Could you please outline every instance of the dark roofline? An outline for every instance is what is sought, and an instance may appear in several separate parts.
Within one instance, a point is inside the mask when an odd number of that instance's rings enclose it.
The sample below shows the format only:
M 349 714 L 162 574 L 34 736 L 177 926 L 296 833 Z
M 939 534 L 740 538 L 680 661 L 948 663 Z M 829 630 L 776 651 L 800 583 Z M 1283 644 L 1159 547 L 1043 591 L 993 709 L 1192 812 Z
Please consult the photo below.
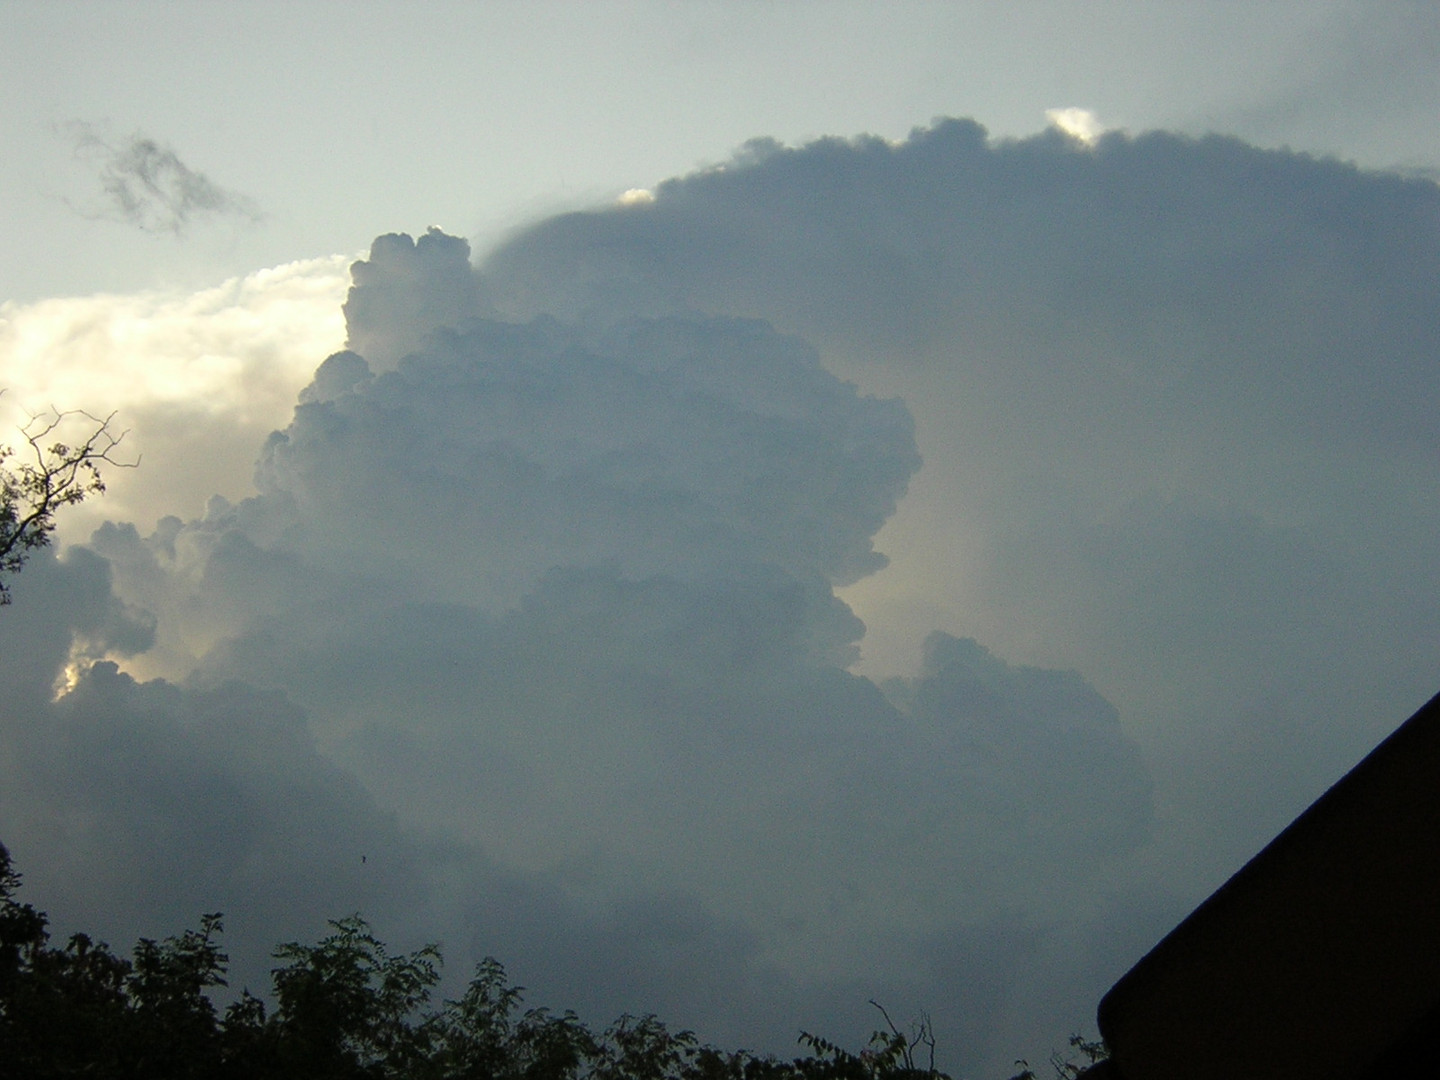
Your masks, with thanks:
M 1379 745 L 1138 962 L 1103 998 L 1098 1013 L 1099 1029 L 1112 1051 L 1114 1072 L 1125 1080 L 1184 1080 L 1225 1076 L 1270 1080 L 1359 1077 L 1440 1001 L 1440 699 L 1437 695 Z

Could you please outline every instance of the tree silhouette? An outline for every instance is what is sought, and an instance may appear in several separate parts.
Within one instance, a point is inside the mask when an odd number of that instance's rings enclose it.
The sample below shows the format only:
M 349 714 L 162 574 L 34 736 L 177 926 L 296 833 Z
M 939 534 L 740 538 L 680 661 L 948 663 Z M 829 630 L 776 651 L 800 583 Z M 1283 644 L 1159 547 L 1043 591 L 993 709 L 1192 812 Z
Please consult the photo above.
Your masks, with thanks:
M 18 464 L 9 464 L 16 454 L 9 446 L 0 445 L 0 605 L 8 604 L 11 598 L 5 576 L 18 572 L 34 549 L 48 545 L 54 529 L 56 511 L 106 490 L 101 466 L 134 467 L 138 462 L 118 461 L 113 455 L 126 433 L 116 433 L 111 426 L 115 413 L 101 418 L 81 410 L 51 411 L 34 416 L 20 429 L 26 448 Z M 79 442 L 64 442 L 63 430 L 80 425 Z
M 62 948 L 50 945 L 47 916 L 15 898 L 21 879 L 0 843 L 0 1074 L 8 1080 L 50 1080 L 80 1076 L 102 1080 L 606 1080 L 950 1080 L 933 1065 L 934 1039 L 928 1017 L 904 1034 L 877 1003 L 888 1030 L 874 1032 L 867 1047 L 856 1053 L 804 1031 L 798 1041 L 809 1052 L 788 1060 L 741 1050 L 729 1052 L 703 1044 L 689 1031 L 672 1031 L 654 1015 L 621 1017 L 602 1032 L 593 1031 L 575 1014 L 525 1006 L 523 988 L 513 985 L 500 962 L 487 957 L 459 999 L 430 1004 L 443 958 L 435 945 L 393 957 L 358 915 L 331 922 L 331 933 L 312 946 L 291 942 L 275 949 L 271 1006 L 246 990 L 220 1015 L 207 992 L 225 985 L 227 955 L 220 949 L 221 915 L 203 915 L 200 928 L 160 942 L 141 938 L 127 961 L 84 934 L 74 934 Z M 1082 1067 L 1056 1057 L 1056 1076 L 1065 1080 L 1080 1076 Z M 1075 1038 L 1071 1043 L 1093 1062 L 1103 1056 L 1103 1047 Z M 928 1064 L 916 1062 L 916 1051 L 928 1052 Z M 1034 1078 L 1028 1067 L 1016 1080 Z

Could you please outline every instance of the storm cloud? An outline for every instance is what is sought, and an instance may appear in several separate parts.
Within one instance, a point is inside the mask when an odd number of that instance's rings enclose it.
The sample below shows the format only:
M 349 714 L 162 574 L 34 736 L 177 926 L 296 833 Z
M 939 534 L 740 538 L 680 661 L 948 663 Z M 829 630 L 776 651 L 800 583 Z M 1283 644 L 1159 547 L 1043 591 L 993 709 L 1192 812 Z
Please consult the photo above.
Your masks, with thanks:
M 1011 657 L 1084 671 L 1115 703 L 1170 783 L 1203 800 L 1195 784 L 1215 767 L 1235 768 L 1225 828 L 1199 823 L 1228 809 L 1182 814 L 1176 848 L 1204 830 L 1199 872 L 1208 876 L 1265 838 L 1433 690 L 1440 534 L 1435 422 L 1440 355 L 1440 189 L 1433 183 L 1223 138 L 1112 131 L 1086 142 L 1057 129 L 1024 140 L 993 140 L 972 120 L 941 120 L 901 141 L 828 139 L 795 148 L 757 139 L 720 166 L 656 185 L 654 202 L 551 218 L 482 260 L 482 280 L 500 310 L 546 310 L 601 323 L 619 312 L 725 314 L 762 318 L 817 345 L 828 367 L 871 392 L 905 399 L 926 464 L 879 539 L 892 566 L 843 594 L 865 620 L 871 671 L 904 671 L 931 628 L 978 638 Z M 1260 753 L 1235 762 L 1237 744 Z
M 235 912 L 237 962 L 263 972 L 265 947 L 360 907 L 401 945 L 441 936 L 455 968 L 496 953 L 543 1002 L 607 1015 L 654 1011 L 709 1038 L 786 1052 L 798 1027 L 853 1040 L 875 1024 L 866 999 L 934 1016 L 954 1069 L 993 1073 L 1084 1026 L 1099 994 L 1161 931 L 1429 692 L 1440 629 L 1435 412 L 1440 201 L 1436 186 L 1228 140 L 1114 133 L 995 142 L 970 121 L 941 121 L 901 142 L 831 139 L 796 148 L 757 140 L 720 166 L 655 185 L 653 198 L 543 221 L 472 265 L 465 241 L 442 233 L 383 235 L 352 269 L 345 348 L 319 362 L 287 425 L 256 447 L 255 493 L 212 498 L 204 513 L 103 525 L 87 544 L 27 568 L 0 625 L 0 663 L 15 686 L 0 771 L 7 844 L 51 913 L 113 934 L 170 933 L 205 909 Z
M 1009 667 L 976 644 L 936 637 L 921 675 L 883 687 L 848 672 L 865 628 L 833 591 L 885 566 L 872 541 L 919 467 L 909 410 L 898 400 L 869 397 L 825 370 L 815 349 L 754 319 L 631 316 L 603 326 L 484 320 L 462 240 L 380 237 L 346 304 L 351 349 L 326 359 L 258 460 L 254 498 L 213 501 L 202 519 L 166 518 L 149 534 L 114 523 L 25 583 L 38 589 L 88 566 L 94 598 L 137 622 L 125 650 L 76 624 L 33 663 L 25 815 L 15 815 L 10 842 L 35 877 L 65 883 L 91 871 L 140 898 L 184 875 L 164 914 L 188 905 L 244 912 L 245 941 L 286 935 L 335 906 L 368 908 L 413 937 L 426 924 L 475 949 L 520 953 L 519 970 L 560 999 L 602 1008 L 656 1009 L 720 1037 L 786 1049 L 795 1022 L 863 1027 L 862 971 L 911 991 L 905 942 L 1006 918 L 1017 903 L 1051 917 L 1050 875 L 1085 878 L 1092 863 L 1143 843 L 1151 814 L 1145 769 L 1112 708 L 1076 675 Z M 87 763 L 87 744 L 110 745 L 108 778 L 38 766 L 45 746 Z M 63 804 L 96 835 L 79 845 L 44 829 Z M 557 943 L 603 941 L 606 995 L 595 994 L 596 968 Z M 161 917 L 140 900 L 102 919 L 118 932 Z M 99 655 L 172 673 L 141 684 Z M 1015 784 L 1033 785 L 1027 813 L 1012 815 Z M 113 717 L 105 741 L 93 738 L 100 715 Z M 59 915 L 96 915 L 82 904 L 61 905 Z M 59 697 L 43 692 L 70 671 Z

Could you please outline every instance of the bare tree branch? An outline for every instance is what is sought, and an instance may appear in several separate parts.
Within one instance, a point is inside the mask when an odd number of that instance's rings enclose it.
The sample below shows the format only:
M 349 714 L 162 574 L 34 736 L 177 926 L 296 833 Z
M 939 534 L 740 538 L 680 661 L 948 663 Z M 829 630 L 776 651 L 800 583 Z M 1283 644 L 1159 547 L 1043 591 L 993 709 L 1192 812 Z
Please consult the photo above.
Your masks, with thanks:
M 105 491 L 102 465 L 132 469 L 140 462 L 119 460 L 114 455 L 127 432 L 116 433 L 111 426 L 115 413 L 101 418 L 82 410 L 52 410 L 33 416 L 20 430 L 28 450 L 21 451 L 25 460 L 10 466 L 16 452 L 7 446 L 0 446 L 0 606 L 11 602 L 5 576 L 19 571 L 32 551 L 48 544 L 54 531 L 56 511 Z M 82 439 L 75 443 L 64 442 L 62 429 L 82 424 Z

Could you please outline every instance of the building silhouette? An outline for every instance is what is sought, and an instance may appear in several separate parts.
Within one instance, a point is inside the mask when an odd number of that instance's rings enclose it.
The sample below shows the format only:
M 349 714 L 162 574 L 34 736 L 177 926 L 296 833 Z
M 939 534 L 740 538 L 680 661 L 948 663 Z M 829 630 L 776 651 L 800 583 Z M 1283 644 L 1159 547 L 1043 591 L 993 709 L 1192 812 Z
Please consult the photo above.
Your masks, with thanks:
M 1101 1000 L 1097 1021 L 1112 1058 L 1084 1074 L 1087 1080 L 1369 1080 L 1440 1075 L 1440 846 L 1440 700 L 1438 695 L 1389 736 L 1138 962 Z

